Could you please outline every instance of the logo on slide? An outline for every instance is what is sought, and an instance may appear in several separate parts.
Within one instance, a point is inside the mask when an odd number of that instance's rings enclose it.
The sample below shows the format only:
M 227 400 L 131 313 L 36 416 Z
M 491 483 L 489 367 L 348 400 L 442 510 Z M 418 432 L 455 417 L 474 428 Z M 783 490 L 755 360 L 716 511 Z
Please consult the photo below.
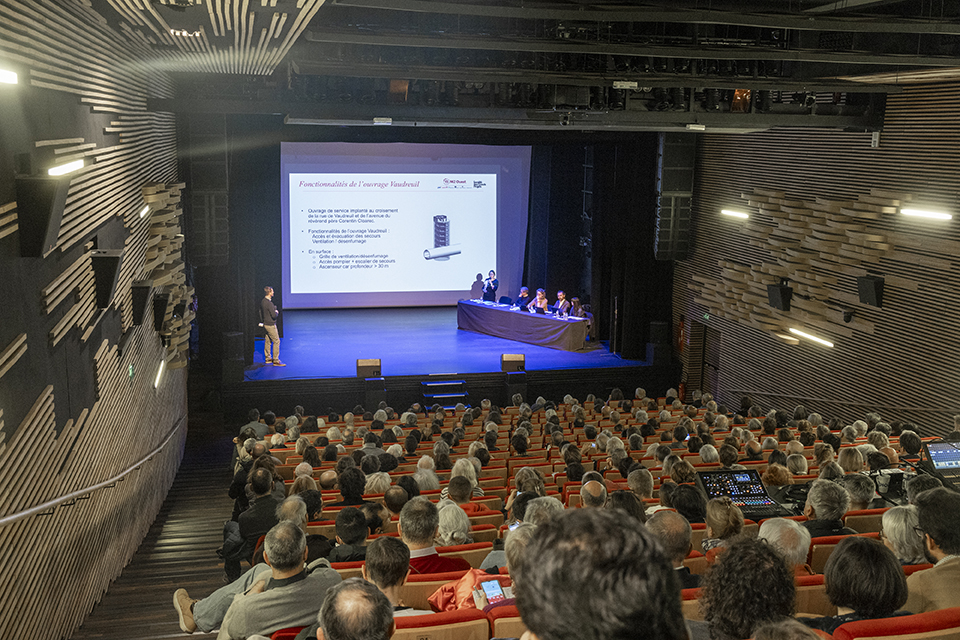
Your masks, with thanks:
M 474 188 L 478 189 L 483 187 L 487 185 L 483 182 L 476 179 L 473 183 Z
M 440 189 L 467 189 L 467 181 L 458 179 L 444 178 L 443 181 L 443 185 L 438 187 Z

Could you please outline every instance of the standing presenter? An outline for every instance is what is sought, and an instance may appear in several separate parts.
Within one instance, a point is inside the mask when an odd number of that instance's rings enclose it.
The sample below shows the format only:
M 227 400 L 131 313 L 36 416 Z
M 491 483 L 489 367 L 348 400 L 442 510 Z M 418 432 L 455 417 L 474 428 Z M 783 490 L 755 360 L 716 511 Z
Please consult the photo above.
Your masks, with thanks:
M 267 286 L 263 288 L 265 295 L 260 304 L 260 325 L 265 329 L 264 348 L 265 363 L 277 366 L 287 366 L 279 360 L 280 340 L 276 324 L 276 321 L 279 315 L 279 311 L 272 300 L 274 293 L 273 287 Z
M 499 284 L 494 270 L 490 270 L 488 277 L 484 282 L 482 299 L 485 301 L 489 301 L 496 302 L 496 294 Z

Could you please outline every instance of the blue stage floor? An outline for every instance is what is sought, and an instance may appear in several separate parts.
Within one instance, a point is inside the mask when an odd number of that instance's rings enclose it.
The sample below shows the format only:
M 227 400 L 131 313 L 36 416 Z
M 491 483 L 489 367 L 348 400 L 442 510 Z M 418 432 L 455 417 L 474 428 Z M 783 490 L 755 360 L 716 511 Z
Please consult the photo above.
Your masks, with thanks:
M 591 344 L 585 351 L 569 352 L 518 342 L 458 329 L 456 307 L 423 308 L 298 310 L 284 312 L 281 357 L 286 367 L 264 365 L 263 339 L 256 339 L 254 364 L 245 371 L 245 381 L 356 377 L 356 359 L 380 358 L 383 376 L 408 376 L 455 373 L 459 374 L 500 372 L 500 354 L 507 353 L 526 355 L 526 370 L 580 369 L 643 366 L 643 361 L 622 359 L 610 353 L 604 344 Z

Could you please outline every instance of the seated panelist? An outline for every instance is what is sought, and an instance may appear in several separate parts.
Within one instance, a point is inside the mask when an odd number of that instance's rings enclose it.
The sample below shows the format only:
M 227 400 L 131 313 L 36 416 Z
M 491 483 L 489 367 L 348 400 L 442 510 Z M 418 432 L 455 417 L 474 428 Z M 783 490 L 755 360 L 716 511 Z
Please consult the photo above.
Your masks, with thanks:
M 554 306 L 555 310 L 558 315 L 569 314 L 571 307 L 571 302 L 566 299 L 564 291 L 558 289 L 557 296 L 557 301 Z
M 513 304 L 525 310 L 532 300 L 532 298 L 530 297 L 528 288 L 524 286 L 520 288 L 519 294 Z
M 541 308 L 546 312 L 549 307 L 548 301 L 546 297 L 544 289 L 541 288 L 536 291 L 536 298 L 529 304 L 528 309 L 531 313 L 535 312 L 537 308 Z

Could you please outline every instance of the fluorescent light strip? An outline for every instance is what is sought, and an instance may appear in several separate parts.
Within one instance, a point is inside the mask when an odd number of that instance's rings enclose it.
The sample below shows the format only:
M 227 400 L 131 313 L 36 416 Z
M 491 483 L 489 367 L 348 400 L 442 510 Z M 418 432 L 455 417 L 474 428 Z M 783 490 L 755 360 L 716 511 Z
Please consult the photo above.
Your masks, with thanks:
M 745 219 L 749 219 L 749 214 L 742 212 L 732 210 L 728 210 L 724 209 L 725 210 L 721 210 L 721 214 L 734 217 Z
M 154 384 L 154 389 L 158 388 L 165 366 L 165 360 L 161 360 L 157 375 Z
M 834 347 L 834 344 L 828 341 L 823 339 L 806 333 L 797 329 L 793 328 L 789 328 L 790 332 L 801 337 L 818 343 L 831 348 Z
M 48 170 L 48 175 L 53 176 L 61 176 L 77 170 L 84 166 L 84 162 L 83 158 L 78 160 L 61 165 L 53 167 Z
M 951 220 L 953 216 L 947 213 L 930 211 L 908 208 L 901 208 L 901 214 L 913 217 L 919 217 L 942 220 Z
M 15 72 L 8 70 L 0 69 L 0 83 L 11 84 L 18 84 L 18 76 Z
M 145 205 L 141 211 L 140 212 L 139 217 L 142 218 L 148 213 L 150 209 L 149 205 Z

